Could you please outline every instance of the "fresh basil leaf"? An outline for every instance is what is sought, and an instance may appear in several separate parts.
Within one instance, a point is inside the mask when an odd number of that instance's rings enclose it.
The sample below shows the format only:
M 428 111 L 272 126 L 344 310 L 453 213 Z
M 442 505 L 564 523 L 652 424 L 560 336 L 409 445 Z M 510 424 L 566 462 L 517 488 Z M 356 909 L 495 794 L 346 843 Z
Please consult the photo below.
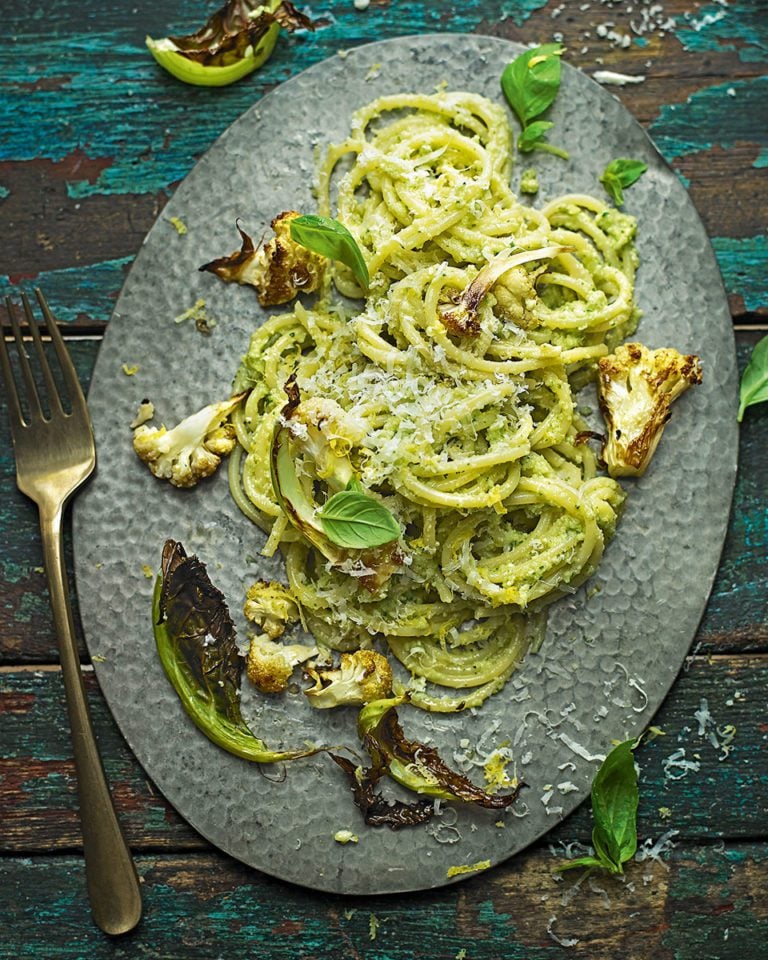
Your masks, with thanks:
M 637 848 L 636 817 L 639 800 L 639 793 L 632 749 L 636 743 L 634 739 L 623 742 L 614 748 L 600 767 L 592 785 L 592 805 L 594 821 L 593 843 L 600 859 L 607 858 L 615 867 L 617 872 L 622 872 L 622 864 L 633 856 Z
M 648 168 L 644 162 L 627 158 L 617 158 L 610 162 L 605 168 L 600 180 L 616 205 L 620 206 L 624 203 L 623 189 L 633 185 Z
M 604 173 L 600 181 L 617 207 L 623 206 L 624 201 L 624 197 L 621 184 L 619 178 L 611 174 Z
M 508 64 L 501 77 L 502 89 L 510 105 L 517 115 L 524 129 L 531 120 L 543 113 L 554 101 L 560 86 L 560 56 L 565 51 L 560 43 L 542 45 L 532 50 L 527 51 Z
M 366 262 L 356 240 L 345 226 L 335 219 L 314 215 L 305 215 L 293 219 L 290 224 L 290 233 L 293 240 L 311 251 L 341 262 L 350 268 L 361 286 L 367 290 L 370 280 Z
M 621 864 L 617 853 L 615 847 L 610 838 L 600 826 L 594 825 L 592 833 L 592 844 L 602 868 L 612 873 L 622 873 Z
M 745 410 L 750 406 L 758 403 L 768 401 L 768 336 L 761 339 L 754 348 L 749 361 L 742 375 L 740 386 L 740 403 L 737 418 L 738 422 L 742 421 Z
M 544 133 L 554 125 L 551 121 L 534 121 L 525 127 L 518 138 L 518 149 L 522 152 L 531 152 L 543 137 Z
M 401 532 L 398 522 L 389 510 L 378 501 L 356 489 L 347 489 L 336 494 L 327 501 L 318 515 L 325 533 L 329 539 L 338 545 L 350 549 L 364 549 L 383 545 L 397 539 Z

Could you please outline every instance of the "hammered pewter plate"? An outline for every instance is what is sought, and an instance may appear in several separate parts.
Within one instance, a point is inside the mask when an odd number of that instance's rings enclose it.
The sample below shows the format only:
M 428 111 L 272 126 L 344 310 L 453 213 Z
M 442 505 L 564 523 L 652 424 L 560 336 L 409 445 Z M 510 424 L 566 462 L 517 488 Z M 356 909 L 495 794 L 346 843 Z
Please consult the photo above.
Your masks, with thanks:
M 461 763 L 470 742 L 486 752 L 505 741 L 513 746 L 517 774 L 529 785 L 507 815 L 456 805 L 455 827 L 442 820 L 398 832 L 364 826 L 341 771 L 324 755 L 265 769 L 235 758 L 210 743 L 189 721 L 156 656 L 150 613 L 152 585 L 142 567 L 157 569 L 164 539 L 176 538 L 205 562 L 212 580 L 228 598 L 241 640 L 247 635 L 241 611 L 244 590 L 256 577 L 281 577 L 281 562 L 259 557 L 264 537 L 231 503 L 225 470 L 190 491 L 180 491 L 151 477 L 132 451 L 129 424 L 142 397 L 154 401 L 158 421 L 174 424 L 204 404 L 225 397 L 252 330 L 264 318 L 253 291 L 198 272 L 199 265 L 238 247 L 234 221 L 259 238 L 275 214 L 288 208 L 311 212 L 315 148 L 344 138 L 352 111 L 380 95 L 406 91 L 432 92 L 442 83 L 500 100 L 501 70 L 522 48 L 498 38 L 433 34 L 366 45 L 314 66 L 266 96 L 230 127 L 187 176 L 147 237 L 122 291 L 96 364 L 89 400 L 97 438 L 99 472 L 75 505 L 76 581 L 86 636 L 102 690 L 130 747 L 156 785 L 191 825 L 219 848 L 260 870 L 311 888 L 354 894 L 406 891 L 446 885 L 450 866 L 502 861 L 531 843 L 587 798 L 593 774 L 612 740 L 636 735 L 648 724 L 678 672 L 697 628 L 718 565 L 736 470 L 736 368 L 730 316 L 711 246 L 686 191 L 633 118 L 610 93 L 567 64 L 552 115 L 552 141 L 570 150 L 570 162 L 538 152 L 525 160 L 537 169 L 541 185 L 536 205 L 567 191 L 603 195 L 598 179 L 607 162 L 621 155 L 645 160 L 650 169 L 627 194 L 626 209 L 639 220 L 637 298 L 645 314 L 637 336 L 650 347 L 669 345 L 702 356 L 705 382 L 679 399 L 652 466 L 642 479 L 625 483 L 630 495 L 617 535 L 589 586 L 554 606 L 541 653 L 529 656 L 511 683 L 473 715 L 441 716 L 401 707 L 400 718 L 408 736 L 434 743 L 449 763 Z M 318 712 L 308 707 L 301 692 L 275 698 L 256 695 L 245 683 L 243 712 L 255 733 L 273 747 L 313 742 L 356 745 L 355 708 Z M 200 297 L 218 324 L 209 338 L 173 320 Z M 333 837 L 340 828 L 352 829 L 360 843 L 341 846 Z M 168 220 L 181 217 L 189 232 L 180 237 Z M 123 362 L 140 366 L 134 377 L 122 375 Z M 482 783 L 481 766 L 468 770 Z

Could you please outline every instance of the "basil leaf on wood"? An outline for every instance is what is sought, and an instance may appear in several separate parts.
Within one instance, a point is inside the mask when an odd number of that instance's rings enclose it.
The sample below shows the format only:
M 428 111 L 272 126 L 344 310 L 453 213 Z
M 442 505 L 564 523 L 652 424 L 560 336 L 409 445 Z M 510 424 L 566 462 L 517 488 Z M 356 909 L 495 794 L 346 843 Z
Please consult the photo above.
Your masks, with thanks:
M 742 421 L 745 410 L 750 406 L 758 403 L 768 401 L 768 336 L 764 336 L 753 349 L 750 359 L 742 375 L 740 386 L 740 403 L 737 418 L 738 422 Z
M 401 531 L 398 522 L 389 510 L 378 501 L 364 493 L 356 481 L 352 481 L 347 489 L 337 493 L 329 499 L 318 514 L 325 533 L 329 539 L 338 545 L 350 549 L 364 549 L 389 543 L 399 538 Z
M 593 844 L 601 849 L 600 859 L 609 858 L 611 872 L 623 873 L 622 864 L 633 856 L 637 847 L 636 818 L 639 794 L 632 750 L 636 743 L 634 739 L 620 744 L 613 749 L 601 766 L 594 780 L 592 790 L 592 804 L 594 821 Z
M 592 839 L 595 855 L 576 859 L 559 866 L 559 870 L 581 867 L 596 867 L 614 874 L 623 874 L 623 864 L 633 857 L 637 848 L 636 818 L 639 799 L 639 794 L 633 751 L 637 741 L 633 739 L 617 745 L 603 762 L 593 782 L 592 789 L 592 805 L 594 825 Z
M 544 141 L 542 136 L 553 124 L 549 121 L 532 122 L 544 112 L 554 101 L 559 90 L 561 79 L 560 57 L 565 50 L 560 43 L 542 45 L 527 51 L 508 64 L 502 74 L 501 85 L 505 96 L 518 118 L 523 129 L 518 141 L 518 147 L 523 153 L 538 149 L 553 153 L 567 160 L 568 153 Z
M 636 182 L 648 168 L 644 162 L 627 158 L 617 158 L 608 164 L 602 174 L 600 181 L 617 206 L 623 205 L 624 201 L 623 188 L 627 188 Z
M 290 226 L 291 239 L 308 249 L 331 259 L 339 261 L 349 267 L 360 284 L 367 290 L 370 280 L 366 262 L 356 240 L 346 227 L 337 220 L 317 215 L 303 215 L 292 220 Z

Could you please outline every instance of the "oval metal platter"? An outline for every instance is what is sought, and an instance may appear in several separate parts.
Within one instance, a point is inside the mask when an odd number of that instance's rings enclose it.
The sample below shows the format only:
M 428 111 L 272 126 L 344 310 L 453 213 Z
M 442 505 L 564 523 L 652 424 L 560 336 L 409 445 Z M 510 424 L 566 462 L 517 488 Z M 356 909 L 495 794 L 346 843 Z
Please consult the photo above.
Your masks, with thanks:
M 588 796 L 591 779 L 612 741 L 636 735 L 649 723 L 684 661 L 713 582 L 723 544 L 736 467 L 736 365 L 730 315 L 713 251 L 684 187 L 634 119 L 612 94 L 565 64 L 561 90 L 551 113 L 553 140 L 570 152 L 569 162 L 542 153 L 529 156 L 542 184 L 536 205 L 567 192 L 603 193 L 598 179 L 608 161 L 622 155 L 644 160 L 650 169 L 627 194 L 626 208 L 639 221 L 637 299 L 644 312 L 637 337 L 651 347 L 670 346 L 702 356 L 705 382 L 679 400 L 652 465 L 643 479 L 626 483 L 630 495 L 618 532 L 592 582 L 553 608 L 541 652 L 529 656 L 508 686 L 473 715 L 438 716 L 403 707 L 399 715 L 408 737 L 430 741 L 453 764 L 476 747 L 481 754 L 506 741 L 513 748 L 515 773 L 529 785 L 503 819 L 498 812 L 456 807 L 455 828 L 440 819 L 401 832 L 365 827 L 339 768 L 322 754 L 277 768 L 259 768 L 219 750 L 192 726 L 161 668 L 154 646 L 150 609 L 152 586 L 142 567 L 157 569 L 164 539 L 176 538 L 206 563 L 212 580 L 226 595 L 241 639 L 247 635 L 240 609 L 245 589 L 257 576 L 281 578 L 281 562 L 260 558 L 263 536 L 231 502 L 225 472 L 187 492 L 154 480 L 132 452 L 129 426 L 141 398 L 152 398 L 160 421 L 172 424 L 207 403 L 228 396 L 232 378 L 254 328 L 264 317 L 252 289 L 222 284 L 198 266 L 238 247 L 235 220 L 259 238 L 277 212 L 290 208 L 311 213 L 315 150 L 345 137 L 352 112 L 380 94 L 469 89 L 501 102 L 500 74 L 522 48 L 501 39 L 453 34 L 399 38 L 358 48 L 308 69 L 254 105 L 224 133 L 185 179 L 146 238 L 121 293 L 97 362 L 89 398 L 97 437 L 98 473 L 75 506 L 76 581 L 86 636 L 102 690 L 123 733 L 148 775 L 188 822 L 220 849 L 264 872 L 318 890 L 359 894 L 411 891 L 454 882 L 451 867 L 504 861 L 549 830 Z M 274 747 L 316 742 L 357 746 L 354 708 L 312 712 L 300 691 L 273 699 L 243 689 L 243 711 L 254 732 Z M 191 324 L 173 320 L 200 297 L 219 324 L 207 338 Z M 353 830 L 360 842 L 340 845 L 333 837 L 340 828 Z M 180 237 L 168 220 L 182 219 L 189 231 Z M 124 377 L 122 363 L 139 364 L 136 376 Z M 482 782 L 482 767 L 468 768 Z

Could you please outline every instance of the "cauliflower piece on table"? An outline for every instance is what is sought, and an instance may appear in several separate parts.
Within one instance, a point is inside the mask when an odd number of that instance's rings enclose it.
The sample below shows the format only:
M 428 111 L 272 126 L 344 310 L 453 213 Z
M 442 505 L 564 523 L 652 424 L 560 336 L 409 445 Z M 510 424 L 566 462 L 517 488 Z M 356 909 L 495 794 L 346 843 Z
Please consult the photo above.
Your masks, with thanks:
M 683 355 L 673 348 L 650 350 L 640 343 L 628 343 L 618 347 L 614 353 L 598 360 L 598 400 L 608 431 L 602 454 L 610 476 L 640 476 L 645 472 L 660 440 L 664 427 L 670 416 L 670 408 L 673 401 L 691 386 L 702 382 L 702 371 L 699 356 Z
M 133 438 L 134 451 L 156 477 L 167 480 L 174 486 L 188 488 L 214 473 L 220 464 L 221 458 L 231 452 L 236 442 L 235 430 L 231 424 L 225 422 L 243 398 L 244 394 L 239 394 L 227 400 L 210 404 L 181 421 L 177 426 L 170 430 L 163 426 L 155 428 L 142 423 L 135 428 Z

